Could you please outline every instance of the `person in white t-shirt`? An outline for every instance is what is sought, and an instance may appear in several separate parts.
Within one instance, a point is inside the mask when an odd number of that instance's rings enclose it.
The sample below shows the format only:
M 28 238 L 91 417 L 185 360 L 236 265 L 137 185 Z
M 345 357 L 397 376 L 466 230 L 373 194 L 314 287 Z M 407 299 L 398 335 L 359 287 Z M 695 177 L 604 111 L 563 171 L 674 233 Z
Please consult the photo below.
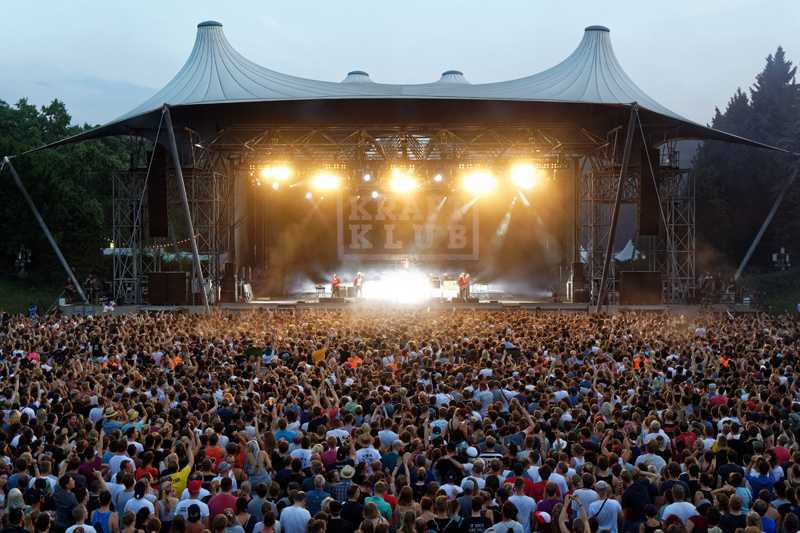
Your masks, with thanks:
M 620 503 L 612 497 L 610 485 L 604 481 L 600 481 L 595 484 L 595 489 L 598 494 L 598 499 L 590 504 L 587 512 L 589 519 L 596 518 L 598 525 L 598 530 L 607 530 L 611 533 L 618 533 L 623 519 L 622 509 Z
M 695 506 L 685 500 L 685 490 L 682 484 L 676 482 L 672 487 L 671 491 L 674 502 L 666 506 L 663 510 L 663 517 L 665 522 L 671 516 L 677 516 L 686 527 L 690 518 L 699 514 Z

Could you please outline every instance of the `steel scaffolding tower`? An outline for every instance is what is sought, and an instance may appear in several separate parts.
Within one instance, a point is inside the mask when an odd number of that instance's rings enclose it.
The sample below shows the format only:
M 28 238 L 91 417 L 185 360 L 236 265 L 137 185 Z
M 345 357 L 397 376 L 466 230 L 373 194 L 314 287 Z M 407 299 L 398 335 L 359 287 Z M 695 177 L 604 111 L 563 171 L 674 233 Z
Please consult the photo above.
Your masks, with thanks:
M 113 176 L 113 218 L 112 222 L 113 258 L 113 295 L 116 302 L 138 304 L 146 302 L 148 273 L 162 271 L 167 255 L 173 262 L 169 269 L 182 268 L 188 235 L 184 218 L 178 215 L 182 208 L 174 171 L 169 171 L 166 177 L 169 239 L 150 238 L 147 231 L 149 206 L 146 191 L 147 170 L 139 168 L 115 172 Z M 211 280 L 218 280 L 222 263 L 230 249 L 229 228 L 231 221 L 233 195 L 231 191 L 232 183 L 228 173 L 229 168 L 221 158 L 203 157 L 194 161 L 205 168 L 183 168 L 190 208 L 204 277 Z

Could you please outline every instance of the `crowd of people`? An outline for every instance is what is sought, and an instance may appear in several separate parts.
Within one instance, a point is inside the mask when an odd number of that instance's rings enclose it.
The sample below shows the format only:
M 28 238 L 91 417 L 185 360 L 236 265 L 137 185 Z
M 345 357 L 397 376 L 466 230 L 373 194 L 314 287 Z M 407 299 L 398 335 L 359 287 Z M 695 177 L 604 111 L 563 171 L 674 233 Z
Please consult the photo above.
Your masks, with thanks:
M 482 533 L 795 533 L 800 530 L 800 397 L 797 350 L 800 323 L 795 317 L 759 314 L 678 316 L 666 314 L 589 315 L 580 313 L 400 310 L 356 310 L 194 314 L 162 313 L 92 316 L 0 317 L 0 400 L 3 406 L 0 436 L 0 504 L 3 533 L 161 533 Z

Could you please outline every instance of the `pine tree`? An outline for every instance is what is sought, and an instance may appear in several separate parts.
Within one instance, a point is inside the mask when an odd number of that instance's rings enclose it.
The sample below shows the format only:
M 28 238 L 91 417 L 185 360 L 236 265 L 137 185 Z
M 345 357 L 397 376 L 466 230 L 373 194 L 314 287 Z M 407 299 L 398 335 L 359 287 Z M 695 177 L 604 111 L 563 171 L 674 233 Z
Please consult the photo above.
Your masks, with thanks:
M 730 267 L 736 265 L 743 255 L 770 209 L 780 187 L 789 173 L 791 159 L 774 151 L 715 142 L 705 142 L 696 156 L 694 172 L 697 180 L 698 235 L 705 249 L 717 252 Z M 783 49 L 779 46 L 775 53 L 768 56 L 763 70 L 757 75 L 748 95 L 739 88 L 731 98 L 724 112 L 716 108 L 712 127 L 765 143 L 796 150 L 799 142 L 800 124 L 800 93 L 795 79 L 796 69 L 787 58 Z M 791 249 L 791 242 L 800 247 L 800 224 L 793 215 L 800 206 L 800 190 L 790 192 L 753 259 L 756 265 L 764 265 L 772 251 L 780 246 L 787 246 L 796 256 L 800 249 Z

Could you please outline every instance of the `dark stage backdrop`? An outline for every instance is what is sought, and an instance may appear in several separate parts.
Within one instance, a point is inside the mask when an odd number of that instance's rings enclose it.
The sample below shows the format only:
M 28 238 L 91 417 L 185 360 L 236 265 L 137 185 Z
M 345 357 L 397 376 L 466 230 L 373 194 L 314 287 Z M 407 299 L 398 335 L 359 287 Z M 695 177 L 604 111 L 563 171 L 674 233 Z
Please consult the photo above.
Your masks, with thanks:
M 462 192 L 443 189 L 425 189 L 406 197 L 387 194 L 372 198 L 368 189 L 314 194 L 311 200 L 305 199 L 305 190 L 285 188 L 276 191 L 269 188 L 251 189 L 250 239 L 254 245 L 253 266 L 267 269 L 269 282 L 265 291 L 271 294 L 285 294 L 313 282 L 327 281 L 333 272 L 343 275 L 357 271 L 391 268 L 406 258 L 423 270 L 433 273 L 469 271 L 476 282 L 506 282 L 516 288 L 552 288 L 561 274 L 560 269 L 571 261 L 572 233 L 571 187 L 568 180 L 546 181 L 527 195 L 528 206 L 516 192 L 504 190 L 477 200 Z

